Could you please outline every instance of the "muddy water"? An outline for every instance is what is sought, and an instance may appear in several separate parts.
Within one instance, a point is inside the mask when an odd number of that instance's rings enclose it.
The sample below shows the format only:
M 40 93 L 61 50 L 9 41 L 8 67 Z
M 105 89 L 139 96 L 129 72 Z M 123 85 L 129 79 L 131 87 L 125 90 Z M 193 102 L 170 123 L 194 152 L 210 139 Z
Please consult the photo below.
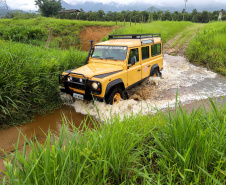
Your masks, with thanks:
M 45 133 L 50 129 L 55 132 L 59 133 L 62 123 L 62 116 L 63 114 L 77 126 L 79 126 L 86 116 L 88 111 L 90 115 L 99 118 L 99 116 L 102 120 L 110 118 L 112 116 L 118 115 L 122 118 L 125 116 L 133 115 L 141 113 L 144 114 L 156 113 L 156 108 L 161 109 L 166 109 L 169 105 L 173 110 L 176 100 L 176 94 L 178 91 L 178 100 L 183 105 L 191 109 L 196 101 L 198 106 L 203 102 L 199 101 L 205 99 L 208 97 L 218 98 L 220 101 L 226 94 L 226 78 L 216 74 L 204 68 L 194 66 L 188 62 L 183 57 L 166 55 L 164 57 L 164 69 L 162 72 L 162 78 L 151 77 L 134 88 L 128 91 L 130 97 L 128 100 L 124 100 L 115 105 L 107 105 L 104 103 L 96 102 L 96 107 L 92 101 L 83 101 L 77 100 L 72 102 L 70 97 L 63 95 L 62 97 L 66 105 L 52 113 L 44 116 L 37 116 L 33 122 L 23 125 L 0 131 L 0 148 L 5 150 L 7 153 L 14 150 L 13 144 L 15 144 L 17 140 L 20 131 L 30 139 L 32 139 L 35 135 L 42 143 L 45 139 Z M 18 146 L 22 147 L 24 140 L 22 137 Z M 0 158 L 0 170 L 3 169 L 3 164 Z M 0 156 L 4 156 L 2 152 L 0 152 Z M 226 97 L 222 101 L 226 102 Z
M 58 133 L 60 132 L 62 123 L 63 123 L 62 118 L 66 119 L 71 122 L 77 127 L 79 127 L 82 122 L 87 116 L 81 114 L 75 113 L 74 109 L 70 106 L 65 106 L 62 107 L 62 108 L 55 111 L 54 112 L 47 115 L 41 116 L 36 116 L 33 122 L 31 122 L 25 125 L 15 126 L 5 130 L 0 130 L 0 149 L 2 149 L 7 153 L 13 152 L 18 139 L 19 133 L 25 135 L 28 139 L 32 139 L 36 137 L 39 141 L 40 143 L 44 143 L 46 136 L 44 135 L 48 132 L 49 128 L 52 132 Z M 4 152 L 0 150 L 0 172 L 3 168 L 4 170 L 3 161 L 1 158 L 4 158 Z M 25 140 L 23 136 L 21 136 L 19 142 L 19 150 L 22 150 L 23 144 Z
M 129 100 L 125 100 L 120 102 L 116 105 L 111 106 L 100 102 L 96 102 L 96 105 L 99 111 L 99 116 L 96 109 L 96 108 L 92 102 L 85 102 L 78 100 L 75 101 L 73 105 L 75 109 L 75 111 L 83 114 L 87 114 L 87 109 L 90 114 L 96 117 L 101 117 L 101 119 L 107 119 L 113 116 L 118 115 L 122 118 L 125 116 L 129 116 L 133 111 L 133 114 L 143 113 L 141 114 L 156 113 L 156 108 L 160 109 L 164 109 L 168 107 L 174 107 L 176 100 L 176 94 L 178 91 L 178 100 L 182 105 L 191 104 L 195 101 L 198 101 L 203 99 L 207 99 L 208 97 L 217 98 L 223 97 L 226 93 L 226 78 L 219 75 L 204 68 L 194 66 L 188 62 L 183 57 L 177 56 L 164 55 L 164 68 L 162 72 L 162 78 L 151 77 L 136 87 L 128 91 L 130 98 Z

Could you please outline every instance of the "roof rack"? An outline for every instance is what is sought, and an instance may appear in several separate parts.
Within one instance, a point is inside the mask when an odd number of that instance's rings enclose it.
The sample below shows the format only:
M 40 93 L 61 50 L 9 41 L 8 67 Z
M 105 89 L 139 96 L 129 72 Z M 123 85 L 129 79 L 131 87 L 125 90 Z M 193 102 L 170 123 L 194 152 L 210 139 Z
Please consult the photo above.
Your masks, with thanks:
M 148 38 L 161 37 L 161 34 L 159 33 L 155 33 L 151 34 L 133 34 L 117 35 L 109 35 L 108 37 L 109 41 L 111 39 L 137 39 Z

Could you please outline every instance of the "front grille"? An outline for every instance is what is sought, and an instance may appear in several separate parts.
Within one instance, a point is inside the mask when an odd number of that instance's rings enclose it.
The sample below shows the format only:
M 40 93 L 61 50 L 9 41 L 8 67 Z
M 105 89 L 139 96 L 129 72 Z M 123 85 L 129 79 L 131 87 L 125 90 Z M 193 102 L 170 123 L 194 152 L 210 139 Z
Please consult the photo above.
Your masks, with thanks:
M 68 86 L 76 89 L 85 90 L 86 80 L 82 78 L 78 78 L 70 76 L 69 75 L 69 79 L 67 79 Z

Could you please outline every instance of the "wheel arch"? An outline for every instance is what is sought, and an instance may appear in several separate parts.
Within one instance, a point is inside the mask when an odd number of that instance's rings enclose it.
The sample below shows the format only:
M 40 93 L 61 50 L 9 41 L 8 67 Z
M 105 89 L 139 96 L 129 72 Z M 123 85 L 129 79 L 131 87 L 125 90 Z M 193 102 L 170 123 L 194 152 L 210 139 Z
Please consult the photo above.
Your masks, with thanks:
M 125 88 L 125 87 L 123 82 L 121 78 L 120 78 L 118 79 L 117 79 L 113 81 L 112 81 L 109 83 L 108 84 L 106 88 L 105 97 L 109 95 L 110 92 L 111 94 L 112 89 L 116 88 L 117 87 L 123 88 L 122 89 L 124 92 Z
M 158 69 L 156 70 L 161 71 L 159 69 L 159 65 L 158 64 L 154 64 L 151 69 L 150 72 L 150 76 L 153 76 L 154 74 L 155 69 Z

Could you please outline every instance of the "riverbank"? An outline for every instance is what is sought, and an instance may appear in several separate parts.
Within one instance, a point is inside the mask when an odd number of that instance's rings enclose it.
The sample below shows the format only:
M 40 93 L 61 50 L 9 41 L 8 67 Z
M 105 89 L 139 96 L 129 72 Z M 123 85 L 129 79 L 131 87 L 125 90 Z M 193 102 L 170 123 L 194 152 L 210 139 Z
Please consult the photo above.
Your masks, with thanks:
M 154 184 L 174 184 L 178 183 L 189 184 L 210 184 L 225 183 L 225 171 L 226 163 L 225 159 L 226 131 L 225 127 L 226 123 L 226 108 L 225 104 L 219 107 L 210 99 L 211 110 L 207 111 L 205 107 L 194 110 L 189 113 L 178 104 L 174 112 L 169 112 L 166 114 L 160 111 L 154 116 L 145 116 L 141 114 L 135 116 L 125 117 L 121 122 L 119 117 L 113 117 L 107 121 L 103 125 L 93 122 L 96 127 L 92 130 L 85 126 L 80 130 L 65 120 L 60 133 L 59 137 L 53 135 L 49 132 L 44 145 L 40 145 L 38 141 L 30 140 L 26 141 L 32 150 L 26 156 L 26 148 L 21 154 L 16 150 L 13 156 L 8 155 L 9 161 L 5 163 L 7 171 L 7 177 L 4 178 L 5 183 L 20 183 L 31 184 L 45 182 L 52 184 L 63 184 L 67 183 L 86 184 L 92 184 L 93 181 L 99 184 L 145 184 L 149 183 Z
M 206 67 L 206 68 L 225 76 L 226 76 L 226 23 L 225 21 L 223 22 L 214 22 L 206 24 L 199 33 L 197 33 L 195 37 L 194 37 L 188 45 L 188 47 L 186 51 L 186 55 L 191 63 L 201 66 Z
M 44 49 L 40 47 L 7 41 L 0 41 L 0 59 L 1 57 L 0 67 L 1 71 L 0 76 L 0 125 L 14 125 L 28 122 L 35 114 L 41 114 L 60 106 L 61 104 L 61 100 L 59 94 L 59 89 L 58 76 L 63 71 L 81 66 L 87 56 L 87 52 L 71 49 L 63 51 L 60 49 Z

